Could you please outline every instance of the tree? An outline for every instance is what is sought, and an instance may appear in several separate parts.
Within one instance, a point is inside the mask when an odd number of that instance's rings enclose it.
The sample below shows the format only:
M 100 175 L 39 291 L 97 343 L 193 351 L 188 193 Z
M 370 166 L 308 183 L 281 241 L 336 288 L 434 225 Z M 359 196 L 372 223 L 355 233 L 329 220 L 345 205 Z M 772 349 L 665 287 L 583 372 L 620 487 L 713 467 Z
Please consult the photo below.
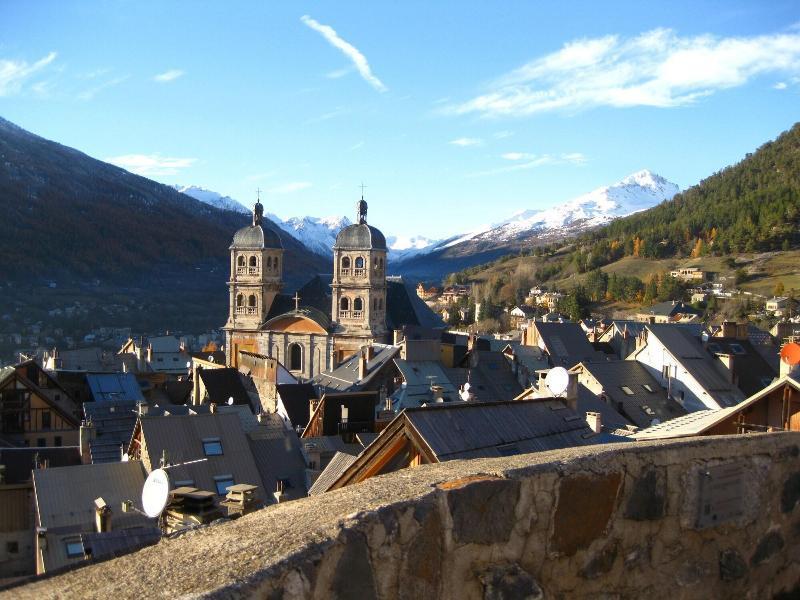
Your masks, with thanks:
M 785 290 L 784 285 L 782 281 L 779 281 L 775 286 L 773 293 L 774 296 L 781 296 L 783 295 Z
M 576 321 L 580 320 L 589 316 L 589 299 L 583 286 L 577 286 L 557 303 L 557 310 L 567 315 L 571 320 Z

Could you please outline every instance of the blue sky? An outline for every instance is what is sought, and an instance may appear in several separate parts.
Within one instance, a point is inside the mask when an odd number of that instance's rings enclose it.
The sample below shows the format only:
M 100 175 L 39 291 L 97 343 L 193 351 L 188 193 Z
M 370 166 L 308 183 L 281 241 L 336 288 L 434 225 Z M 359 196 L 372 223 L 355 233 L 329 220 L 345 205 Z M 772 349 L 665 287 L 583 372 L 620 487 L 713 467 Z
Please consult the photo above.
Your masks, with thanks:
M 101 1 L 95 2 L 0 2 L 0 115 L 31 131 L 165 183 L 196 184 L 251 203 L 259 187 L 267 210 L 280 216 L 345 214 L 351 217 L 362 180 L 370 206 L 370 221 L 390 234 L 439 238 L 503 219 L 522 209 L 545 208 L 647 167 L 685 188 L 735 161 L 800 120 L 800 5 L 796 0 L 767 2 L 639 2 L 599 3 L 485 2 L 321 3 Z

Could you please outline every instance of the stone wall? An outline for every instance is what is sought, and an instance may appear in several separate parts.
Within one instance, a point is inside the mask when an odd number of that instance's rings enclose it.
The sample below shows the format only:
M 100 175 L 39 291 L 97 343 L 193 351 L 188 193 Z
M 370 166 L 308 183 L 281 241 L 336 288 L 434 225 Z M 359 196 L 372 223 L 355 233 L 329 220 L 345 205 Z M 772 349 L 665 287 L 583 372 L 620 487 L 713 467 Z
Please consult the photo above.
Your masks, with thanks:
M 312 498 L 266 508 L 238 520 L 193 531 L 133 554 L 7 591 L 14 598 L 200 596 L 223 598 L 434 598 L 767 598 L 800 592 L 800 433 L 776 433 L 611 445 L 486 460 L 457 461 L 405 470 Z

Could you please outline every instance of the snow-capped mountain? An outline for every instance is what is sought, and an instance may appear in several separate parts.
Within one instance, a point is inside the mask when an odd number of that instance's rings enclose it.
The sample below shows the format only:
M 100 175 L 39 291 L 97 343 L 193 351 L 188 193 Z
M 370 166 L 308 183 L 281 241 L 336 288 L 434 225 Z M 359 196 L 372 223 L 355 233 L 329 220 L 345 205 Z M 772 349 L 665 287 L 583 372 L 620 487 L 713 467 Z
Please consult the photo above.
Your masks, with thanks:
M 246 214 L 250 213 L 252 210 L 231 197 L 197 186 L 184 186 L 176 184 L 171 186 L 176 190 L 204 203 L 223 210 L 228 210 Z
M 315 253 L 325 256 L 331 256 L 333 247 L 338 233 L 342 228 L 351 224 L 350 220 L 343 216 L 333 216 L 320 218 L 307 216 L 301 217 L 294 217 L 284 220 L 273 214 L 267 214 L 268 218 L 274 222 L 283 230 L 302 243 Z
M 570 234 L 607 223 L 614 219 L 653 207 L 663 201 L 670 199 L 681 190 L 677 185 L 648 170 L 641 170 L 626 177 L 617 183 L 599 188 L 552 208 L 522 211 L 505 220 L 490 226 L 483 226 L 471 232 L 445 241 L 422 251 L 426 252 L 454 246 L 471 240 L 480 241 L 507 242 L 532 234 Z
M 411 237 L 403 236 L 387 236 L 386 240 L 389 251 L 390 260 L 397 261 L 412 257 L 424 251 L 439 244 L 442 240 L 434 240 L 421 236 L 415 236 Z

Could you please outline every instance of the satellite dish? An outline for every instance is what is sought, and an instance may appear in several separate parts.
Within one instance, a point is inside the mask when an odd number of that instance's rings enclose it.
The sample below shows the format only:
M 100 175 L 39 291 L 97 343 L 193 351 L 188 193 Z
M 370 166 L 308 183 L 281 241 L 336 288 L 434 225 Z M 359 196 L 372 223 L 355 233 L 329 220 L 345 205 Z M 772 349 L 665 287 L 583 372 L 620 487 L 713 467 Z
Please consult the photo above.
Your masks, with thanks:
M 792 342 L 785 345 L 782 347 L 780 354 L 781 359 L 788 365 L 792 366 L 800 364 L 800 344 Z
M 560 396 L 565 393 L 569 384 L 569 373 L 564 367 L 555 367 L 548 372 L 545 378 L 545 384 L 550 392 L 555 396 Z
M 234 404 L 234 399 L 232 396 L 228 398 L 227 403 L 230 407 L 231 406 Z
M 166 506 L 169 498 L 170 490 L 170 483 L 168 475 L 163 469 L 156 469 L 149 474 L 144 484 L 142 491 L 142 504 L 144 512 L 148 517 L 155 518 L 159 517 Z

